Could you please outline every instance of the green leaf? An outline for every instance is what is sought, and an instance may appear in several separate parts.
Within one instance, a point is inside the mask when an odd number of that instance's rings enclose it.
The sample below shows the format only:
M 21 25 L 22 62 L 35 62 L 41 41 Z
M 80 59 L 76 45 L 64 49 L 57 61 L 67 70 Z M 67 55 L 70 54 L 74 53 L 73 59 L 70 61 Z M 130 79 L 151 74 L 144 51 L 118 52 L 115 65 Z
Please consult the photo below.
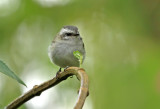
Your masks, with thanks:
M 12 72 L 4 62 L 0 60 L 0 72 L 16 80 L 21 84 L 25 85 L 27 87 L 25 83 L 17 76 L 16 75 L 13 71 Z
M 78 51 L 74 51 L 73 54 L 79 61 L 80 65 L 81 68 L 83 57 L 83 55 Z

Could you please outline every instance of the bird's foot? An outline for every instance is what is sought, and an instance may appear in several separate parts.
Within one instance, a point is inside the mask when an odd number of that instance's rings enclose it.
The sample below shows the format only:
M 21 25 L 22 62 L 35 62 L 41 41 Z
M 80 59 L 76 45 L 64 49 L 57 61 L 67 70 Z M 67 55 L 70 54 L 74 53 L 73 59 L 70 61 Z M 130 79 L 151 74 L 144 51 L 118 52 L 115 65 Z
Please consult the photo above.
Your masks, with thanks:
M 56 79 L 59 79 L 60 74 L 61 70 L 61 68 L 57 71 L 56 75 Z
M 64 69 L 64 73 L 67 69 L 68 67 L 69 69 L 69 66 L 66 66 Z
M 67 66 L 64 68 L 64 72 L 66 72 L 67 68 L 69 68 L 69 66 Z M 73 78 L 73 75 L 71 75 L 70 78 Z

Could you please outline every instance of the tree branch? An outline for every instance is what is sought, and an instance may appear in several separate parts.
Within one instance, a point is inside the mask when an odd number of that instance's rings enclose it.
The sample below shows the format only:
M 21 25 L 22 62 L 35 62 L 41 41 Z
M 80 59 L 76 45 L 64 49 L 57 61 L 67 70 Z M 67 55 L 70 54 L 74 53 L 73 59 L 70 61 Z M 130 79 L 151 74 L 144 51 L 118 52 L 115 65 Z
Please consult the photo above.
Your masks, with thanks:
M 17 98 L 6 107 L 6 109 L 15 109 L 17 108 L 34 97 L 36 96 L 40 96 L 41 93 L 46 90 L 56 85 L 69 77 L 73 75 L 76 75 L 77 79 L 80 80 L 81 84 L 79 91 L 78 100 L 77 98 L 76 105 L 75 104 L 74 109 L 82 109 L 84 103 L 86 98 L 87 97 L 89 93 L 88 88 L 88 77 L 84 69 L 77 67 L 70 67 L 65 70 L 66 71 L 61 72 L 58 76 L 59 77 L 58 80 L 55 76 L 54 78 L 43 83 L 39 85 L 34 86 L 34 87 L 23 95 Z

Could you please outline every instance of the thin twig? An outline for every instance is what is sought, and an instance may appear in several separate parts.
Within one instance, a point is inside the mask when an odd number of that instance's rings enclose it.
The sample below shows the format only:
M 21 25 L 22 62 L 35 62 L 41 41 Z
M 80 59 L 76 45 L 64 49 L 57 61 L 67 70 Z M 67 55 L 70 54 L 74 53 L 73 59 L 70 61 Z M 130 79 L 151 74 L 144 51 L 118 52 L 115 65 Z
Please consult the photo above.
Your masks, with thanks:
M 69 76 L 76 75 L 79 80 L 80 80 L 81 84 L 79 91 L 79 93 L 77 101 L 75 107 L 74 105 L 74 109 L 82 109 L 84 103 L 86 98 L 87 97 L 89 93 L 88 88 L 88 77 L 85 71 L 84 70 L 84 69 L 77 67 L 70 67 L 65 70 L 66 71 L 61 72 L 58 76 L 59 77 L 58 80 L 55 76 L 54 78 L 43 83 L 39 85 L 34 86 L 34 87 L 23 95 L 17 98 L 6 107 L 6 109 L 15 109 L 17 108 L 34 97 L 36 96 L 40 96 L 41 93 L 46 90 L 56 85 L 62 81 L 68 78 Z

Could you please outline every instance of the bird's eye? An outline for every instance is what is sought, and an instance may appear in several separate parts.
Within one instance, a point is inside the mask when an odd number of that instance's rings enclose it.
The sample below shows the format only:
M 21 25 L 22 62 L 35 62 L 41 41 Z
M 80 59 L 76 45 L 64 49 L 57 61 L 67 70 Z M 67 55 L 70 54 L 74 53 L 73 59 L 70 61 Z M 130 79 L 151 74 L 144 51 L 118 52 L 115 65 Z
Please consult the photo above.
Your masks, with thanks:
M 75 36 L 79 36 L 79 34 L 75 34 Z
M 66 33 L 67 36 L 72 36 L 72 33 Z

